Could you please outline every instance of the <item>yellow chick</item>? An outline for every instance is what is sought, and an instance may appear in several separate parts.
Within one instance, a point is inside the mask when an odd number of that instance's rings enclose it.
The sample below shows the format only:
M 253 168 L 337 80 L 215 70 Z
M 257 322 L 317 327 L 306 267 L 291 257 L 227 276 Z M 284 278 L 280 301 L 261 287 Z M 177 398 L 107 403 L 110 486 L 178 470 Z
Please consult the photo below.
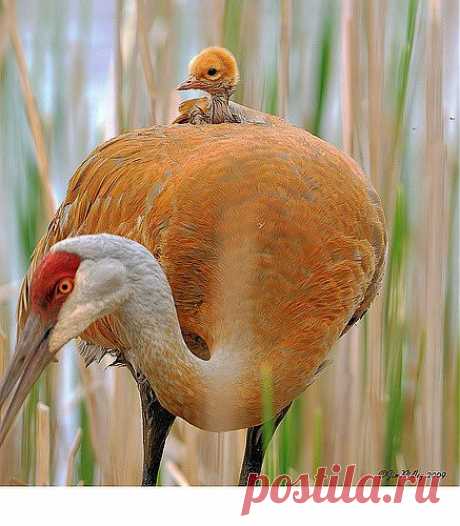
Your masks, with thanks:
M 188 100 L 181 104 L 179 108 L 180 114 L 173 123 L 210 124 L 216 124 L 228 122 L 242 122 L 244 118 L 237 109 L 237 105 L 229 104 L 230 97 L 234 92 L 239 81 L 239 75 L 238 66 L 235 58 L 231 52 L 224 48 L 218 47 L 210 47 L 205 49 L 192 59 L 189 65 L 189 75 L 187 79 L 177 86 L 177 90 L 181 91 L 193 89 L 203 90 L 207 93 L 207 97 Z

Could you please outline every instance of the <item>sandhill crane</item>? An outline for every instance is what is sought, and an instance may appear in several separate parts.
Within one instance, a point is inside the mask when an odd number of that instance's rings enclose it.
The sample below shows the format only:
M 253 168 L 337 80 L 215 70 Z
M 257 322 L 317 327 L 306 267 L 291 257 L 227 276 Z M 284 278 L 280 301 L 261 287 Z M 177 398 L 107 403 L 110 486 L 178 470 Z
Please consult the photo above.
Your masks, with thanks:
M 266 125 L 172 126 L 133 131 L 108 141 L 93 151 L 77 170 L 69 184 L 66 197 L 36 249 L 20 295 L 17 349 L 0 388 L 0 409 L 13 392 L 0 429 L 1 444 L 30 387 L 63 344 L 78 335 L 86 344 L 85 355 L 89 363 L 97 354 L 115 350 L 119 360 L 127 363 L 139 383 L 144 427 L 144 485 L 155 484 L 165 440 L 176 415 L 205 430 L 221 431 L 248 427 L 240 484 L 246 484 L 249 472 L 260 472 L 266 443 L 261 436 L 263 394 L 261 371 L 270 371 L 275 429 L 292 402 L 312 381 L 335 341 L 367 310 L 377 292 L 382 276 L 386 243 L 383 213 L 378 195 L 356 163 L 328 143 L 268 115 Z
M 173 123 L 207 124 L 219 124 L 227 122 L 239 123 L 244 122 L 264 122 L 263 114 L 228 100 L 235 90 L 239 80 L 239 74 L 237 62 L 232 53 L 225 48 L 215 47 L 210 47 L 203 50 L 190 61 L 189 68 L 189 77 L 177 86 L 179 91 L 194 89 L 205 91 L 209 96 L 184 101 L 179 107 L 179 115 Z

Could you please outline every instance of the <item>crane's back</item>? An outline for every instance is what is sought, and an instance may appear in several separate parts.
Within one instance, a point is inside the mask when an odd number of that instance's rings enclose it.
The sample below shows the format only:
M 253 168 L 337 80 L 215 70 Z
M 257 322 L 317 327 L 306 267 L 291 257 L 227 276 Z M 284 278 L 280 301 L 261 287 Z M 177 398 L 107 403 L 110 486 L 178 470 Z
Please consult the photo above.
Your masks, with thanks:
M 132 238 L 149 248 L 164 268 L 173 292 L 183 333 L 190 348 L 203 359 L 224 348 L 230 357 L 228 375 L 237 370 L 240 377 L 233 384 L 248 411 L 259 411 L 261 393 L 254 388 L 263 369 L 272 377 L 275 408 L 281 408 L 301 392 L 309 382 L 331 347 L 350 322 L 363 314 L 376 294 L 382 275 L 385 247 L 384 220 L 379 198 L 356 163 L 327 143 L 278 119 L 269 123 L 155 127 L 122 135 L 100 146 L 83 162 L 70 182 L 66 197 L 48 231 L 37 248 L 32 265 L 58 240 L 78 234 L 108 232 Z M 106 348 L 125 348 L 122 333 L 115 320 L 108 318 L 92 326 L 83 336 L 86 340 Z M 20 322 L 27 309 L 28 287 L 26 281 L 20 306 Z

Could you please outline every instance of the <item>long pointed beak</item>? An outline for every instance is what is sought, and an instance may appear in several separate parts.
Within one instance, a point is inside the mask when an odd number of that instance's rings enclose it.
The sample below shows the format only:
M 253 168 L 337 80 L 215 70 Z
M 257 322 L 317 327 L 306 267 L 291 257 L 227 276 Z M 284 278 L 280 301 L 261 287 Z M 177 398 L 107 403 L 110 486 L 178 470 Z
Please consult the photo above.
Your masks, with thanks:
M 195 76 L 191 75 L 188 78 L 177 86 L 176 90 L 181 91 L 193 89 L 203 89 L 204 86 L 202 82 L 198 80 Z
M 0 447 L 5 439 L 23 403 L 31 389 L 47 365 L 54 360 L 54 354 L 49 351 L 49 337 L 51 330 L 51 326 L 45 326 L 37 315 L 30 313 L 19 340 L 11 363 L 0 386 L 0 411 L 13 391 L 15 391 L 0 423 Z

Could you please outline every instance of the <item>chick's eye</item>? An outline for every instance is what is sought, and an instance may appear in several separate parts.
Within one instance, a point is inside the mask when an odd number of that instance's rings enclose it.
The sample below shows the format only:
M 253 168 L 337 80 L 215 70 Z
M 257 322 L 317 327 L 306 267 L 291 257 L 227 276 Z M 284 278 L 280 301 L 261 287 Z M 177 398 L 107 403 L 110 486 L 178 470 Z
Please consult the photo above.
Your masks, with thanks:
M 215 68 L 210 68 L 207 73 L 209 74 L 207 75 L 213 76 L 217 74 L 217 69 Z
M 56 295 L 59 296 L 66 295 L 72 292 L 74 284 L 73 285 L 73 280 L 69 278 L 63 278 L 65 279 L 60 280 L 56 287 Z

